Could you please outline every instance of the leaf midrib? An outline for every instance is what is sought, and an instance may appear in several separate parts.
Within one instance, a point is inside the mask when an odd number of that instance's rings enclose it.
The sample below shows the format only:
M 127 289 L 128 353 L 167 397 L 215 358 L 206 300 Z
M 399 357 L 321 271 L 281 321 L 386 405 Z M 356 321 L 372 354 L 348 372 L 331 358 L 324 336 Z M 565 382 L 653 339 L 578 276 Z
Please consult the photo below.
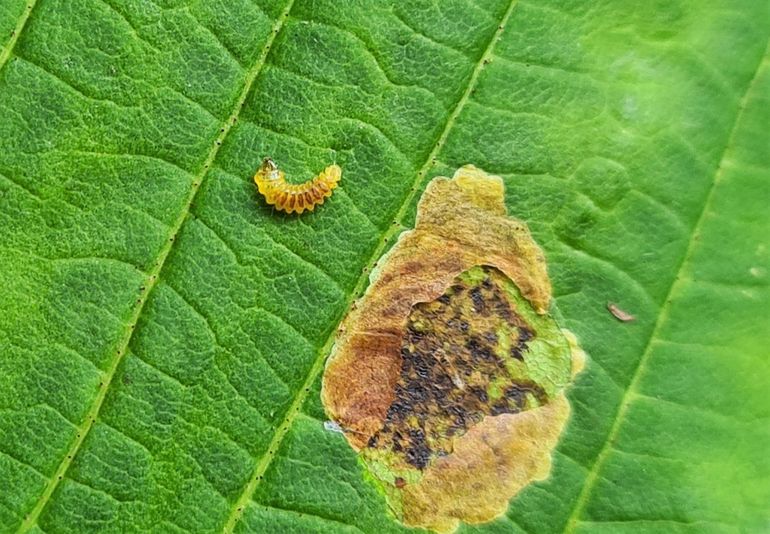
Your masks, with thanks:
M 703 208 L 691 232 L 689 241 L 663 303 L 660 312 L 627 388 L 624 392 L 611 427 L 601 449 L 589 471 L 570 515 L 565 525 L 564 534 L 573 533 L 586 506 L 599 475 L 617 437 L 629 407 L 634 398 L 642 376 L 651 354 L 653 344 L 666 321 L 675 296 L 682 285 L 690 281 L 681 276 L 693 253 L 701 227 L 707 215 L 717 187 L 722 178 L 725 163 L 735 140 L 735 136 L 752 92 L 760 73 L 770 57 L 770 38 L 737 108 L 737 112 L 723 151 L 715 171 L 715 175 L 703 204 Z
M 430 169 L 434 165 L 436 157 L 443 147 L 451 130 L 473 91 L 481 72 L 491 57 L 494 49 L 518 1 L 511 0 L 489 42 L 475 65 L 464 92 L 456 103 L 431 151 L 417 173 L 412 186 L 402 202 L 394 217 L 394 221 L 382 235 L 347 300 L 342 313 L 337 317 L 336 324 L 340 323 L 355 300 L 361 296 L 368 285 L 369 274 L 373 266 L 387 248 L 389 241 L 404 229 L 402 220 L 409 210 L 422 182 Z M 288 410 L 283 423 L 278 427 L 265 453 L 259 461 L 251 478 L 233 507 L 223 530 L 224 534 L 231 533 L 257 488 L 272 461 L 276 457 L 281 444 L 299 413 L 315 380 L 322 369 L 335 341 L 337 330 L 333 329 L 322 346 L 303 383 Z
M 115 374 L 126 353 L 139 319 L 169 255 L 173 248 L 175 238 L 188 216 L 201 184 L 208 173 L 225 139 L 236 122 L 252 87 L 266 63 L 266 59 L 273 44 L 290 12 L 295 0 L 289 0 L 287 5 L 276 20 L 261 52 L 254 65 L 246 74 L 244 86 L 236 101 L 232 111 L 220 129 L 205 160 L 193 177 L 191 189 L 180 213 L 173 225 L 165 246 L 161 250 L 152 268 L 149 272 L 125 330 L 118 341 L 114 356 L 102 377 L 98 392 L 82 423 L 77 428 L 76 438 L 63 458 L 31 512 L 26 516 L 17 532 L 20 534 L 29 531 L 34 525 L 69 468 L 97 418 Z M 0 70 L 11 53 L 14 45 L 31 14 L 34 2 L 31 2 L 17 25 L 18 31 L 0 56 Z

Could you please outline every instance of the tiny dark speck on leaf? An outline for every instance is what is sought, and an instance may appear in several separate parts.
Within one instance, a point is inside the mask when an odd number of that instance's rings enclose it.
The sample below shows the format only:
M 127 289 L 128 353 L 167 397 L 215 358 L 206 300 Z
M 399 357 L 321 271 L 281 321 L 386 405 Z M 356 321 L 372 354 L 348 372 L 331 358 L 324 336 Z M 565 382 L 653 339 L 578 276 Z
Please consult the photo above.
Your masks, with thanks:
M 635 320 L 635 316 L 625 311 L 620 308 L 615 304 L 611 302 L 607 302 L 607 308 L 612 315 L 617 319 L 622 322 L 629 322 Z

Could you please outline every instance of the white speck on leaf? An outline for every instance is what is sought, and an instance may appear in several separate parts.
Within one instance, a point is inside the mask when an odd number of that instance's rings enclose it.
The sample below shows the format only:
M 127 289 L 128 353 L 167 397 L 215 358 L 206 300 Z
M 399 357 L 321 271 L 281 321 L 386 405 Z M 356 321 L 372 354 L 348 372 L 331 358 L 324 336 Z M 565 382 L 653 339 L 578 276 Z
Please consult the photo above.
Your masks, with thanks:
M 342 428 L 339 424 L 334 421 L 330 420 L 328 420 L 323 422 L 324 429 L 331 432 L 339 433 L 343 433 L 343 429 Z

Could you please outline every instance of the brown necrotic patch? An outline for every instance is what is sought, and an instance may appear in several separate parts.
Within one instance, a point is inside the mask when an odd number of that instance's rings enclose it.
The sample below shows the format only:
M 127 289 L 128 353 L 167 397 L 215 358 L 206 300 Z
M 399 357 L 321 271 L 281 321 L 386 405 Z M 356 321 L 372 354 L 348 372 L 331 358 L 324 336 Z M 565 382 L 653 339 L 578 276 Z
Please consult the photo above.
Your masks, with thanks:
M 549 312 L 551 293 L 544 256 L 524 223 L 506 214 L 503 180 L 472 166 L 464 166 L 451 179 L 439 177 L 431 180 L 419 202 L 415 229 L 405 232 L 372 271 L 370 287 L 342 323 L 323 378 L 322 398 L 329 417 L 343 429 L 346 438 L 385 493 L 390 509 L 406 524 L 450 533 L 463 521 L 480 524 L 505 512 L 510 498 L 533 481 L 548 476 L 551 452 L 565 425 L 570 409 L 563 392 L 583 358 L 572 336 L 564 333 Z
M 399 379 L 395 388 L 395 397 L 388 410 L 381 430 L 369 439 L 368 447 L 390 450 L 418 469 L 425 469 L 434 457 L 450 454 L 452 445 L 452 438 L 463 435 L 469 427 L 480 422 L 485 416 L 519 412 L 548 402 L 544 390 L 532 381 L 516 375 L 529 342 L 536 337 L 536 331 L 516 312 L 516 303 L 506 288 L 513 283 L 503 274 L 493 267 L 477 267 L 459 276 L 443 295 L 431 302 L 415 304 L 409 314 L 400 352 L 402 359 Z

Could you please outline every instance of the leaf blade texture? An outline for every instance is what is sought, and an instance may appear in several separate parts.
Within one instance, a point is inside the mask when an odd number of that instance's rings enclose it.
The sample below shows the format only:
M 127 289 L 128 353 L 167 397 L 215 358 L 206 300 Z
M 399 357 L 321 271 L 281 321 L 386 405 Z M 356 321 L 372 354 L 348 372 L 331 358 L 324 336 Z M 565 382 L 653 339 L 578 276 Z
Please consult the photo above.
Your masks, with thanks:
M 591 358 L 569 395 L 574 413 L 555 454 L 552 477 L 520 493 L 503 519 L 465 531 L 492 532 L 753 531 L 768 525 L 767 390 L 768 216 L 768 7 L 750 1 L 680 2 L 656 6 L 627 3 L 539 2 L 358 3 L 341 8 L 334 2 L 162 2 L 15 0 L 0 5 L 0 278 L 0 482 L 14 491 L 0 491 L 0 531 L 248 531 L 275 529 L 342 532 L 400 531 L 339 433 L 324 431 L 318 378 L 339 322 L 368 281 L 367 272 L 404 227 L 412 226 L 415 203 L 428 180 L 470 162 L 504 178 L 508 212 L 527 222 L 546 255 L 558 309 Z M 335 159 L 345 172 L 342 187 L 313 217 L 281 217 L 260 203 L 250 177 L 267 154 L 301 182 Z M 637 318 L 621 324 L 605 308 L 610 300 Z

